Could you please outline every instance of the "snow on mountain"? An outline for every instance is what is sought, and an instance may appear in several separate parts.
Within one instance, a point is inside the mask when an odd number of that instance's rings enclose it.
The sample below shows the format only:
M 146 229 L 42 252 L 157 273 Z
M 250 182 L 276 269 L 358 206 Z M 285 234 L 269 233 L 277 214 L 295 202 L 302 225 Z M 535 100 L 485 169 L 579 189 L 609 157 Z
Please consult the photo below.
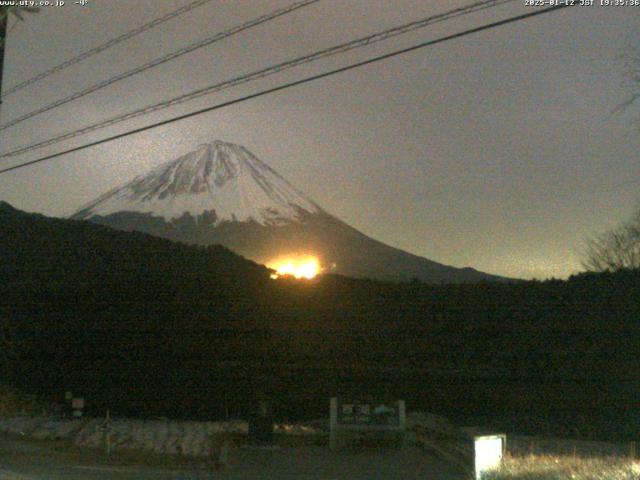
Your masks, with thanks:
M 130 182 L 103 195 L 80 209 L 73 217 L 87 219 L 96 216 L 104 217 L 119 212 L 136 212 L 164 218 L 167 222 L 176 219 L 187 213 L 196 218 L 203 213 L 215 211 L 215 225 L 225 222 L 246 222 L 253 221 L 261 225 L 280 225 L 297 220 L 306 213 L 322 212 L 321 208 L 267 165 L 242 146 L 215 140 L 212 144 L 201 145 L 197 150 L 163 164 L 146 173 L 135 178 Z
M 454 268 L 398 249 L 371 238 L 325 211 L 242 146 L 215 140 L 177 159 L 166 163 L 101 196 L 70 217 L 79 220 L 84 219 L 124 231 L 137 231 L 179 242 L 198 245 L 222 245 L 251 260 L 268 265 L 281 258 L 312 256 L 324 271 L 356 277 L 401 281 L 416 278 L 430 282 L 473 282 L 483 280 L 502 280 L 495 276 L 467 268 Z

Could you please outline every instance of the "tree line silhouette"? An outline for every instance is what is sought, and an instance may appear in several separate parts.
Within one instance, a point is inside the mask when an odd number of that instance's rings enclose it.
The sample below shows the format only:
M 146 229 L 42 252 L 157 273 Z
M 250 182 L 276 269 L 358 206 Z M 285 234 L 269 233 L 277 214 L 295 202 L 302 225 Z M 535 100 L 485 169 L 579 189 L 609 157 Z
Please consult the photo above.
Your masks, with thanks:
M 2 381 L 43 395 L 59 395 L 68 389 L 86 395 L 88 412 L 101 415 L 107 407 L 119 415 L 209 418 L 245 414 L 259 398 L 270 398 L 279 417 L 292 419 L 325 415 L 330 395 L 378 395 L 405 399 L 409 408 L 443 414 L 460 423 L 488 425 L 511 431 L 613 439 L 633 439 L 639 425 L 640 362 L 640 271 L 631 269 L 610 273 L 586 273 L 562 280 L 429 286 L 421 282 L 393 283 L 328 275 L 309 281 L 269 278 L 269 270 L 220 247 L 189 246 L 134 232 L 122 232 L 85 222 L 57 219 L 21 212 L 3 203 L 0 212 L 0 342 L 8 347 L 0 354 Z

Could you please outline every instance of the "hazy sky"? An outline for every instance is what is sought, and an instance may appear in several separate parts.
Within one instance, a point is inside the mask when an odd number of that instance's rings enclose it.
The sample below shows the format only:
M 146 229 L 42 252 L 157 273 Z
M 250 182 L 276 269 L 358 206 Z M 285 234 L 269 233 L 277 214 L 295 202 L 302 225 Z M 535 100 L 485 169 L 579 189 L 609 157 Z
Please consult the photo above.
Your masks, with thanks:
M 640 133 L 633 124 L 640 111 L 610 114 L 630 91 L 625 83 L 623 58 L 640 42 L 640 7 L 590 7 L 567 9 L 427 48 L 353 71 L 243 103 L 0 176 L 0 198 L 19 208 L 54 216 L 65 216 L 96 196 L 157 165 L 216 139 L 242 144 L 331 213 L 378 240 L 448 265 L 473 267 L 496 274 L 526 278 L 565 277 L 579 270 L 579 252 L 587 236 L 623 221 L 640 202 Z M 322 48 L 472 1 L 323 0 L 317 4 L 185 56 L 25 122 L 0 133 L 1 152 Z M 187 0 L 90 0 L 84 8 L 69 0 L 64 7 L 46 7 L 10 29 L 6 55 L 4 89 L 184 4 Z M 2 123 L 156 57 L 294 1 L 214 1 L 4 99 L 1 113 Z M 414 33 L 213 95 L 7 161 L 0 160 L 2 167 L 226 100 L 293 79 L 529 10 L 523 0 L 424 29 Z

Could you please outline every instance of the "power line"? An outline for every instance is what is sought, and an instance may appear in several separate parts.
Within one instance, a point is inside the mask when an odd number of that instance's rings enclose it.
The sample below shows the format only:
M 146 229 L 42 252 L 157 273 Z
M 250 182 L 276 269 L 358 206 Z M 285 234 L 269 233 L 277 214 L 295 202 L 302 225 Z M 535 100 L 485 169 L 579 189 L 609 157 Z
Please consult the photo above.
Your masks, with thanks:
M 49 104 L 45 106 L 14 119 L 4 124 L 0 125 L 0 132 L 6 129 L 38 115 L 105 88 L 115 83 L 162 64 L 181 56 L 229 37 L 236 34 L 272 20 L 319 1 L 320 0 L 302 0 L 279 9 L 207 38 L 153 60 L 145 64 L 128 71 L 119 74 L 99 83 Z
M 80 129 L 39 142 L 35 144 L 0 154 L 0 159 L 14 156 L 57 143 L 87 133 L 114 125 L 118 123 L 144 115 L 206 95 L 266 77 L 303 64 L 369 45 L 437 23 L 461 16 L 514 1 L 516 0 L 483 0 L 464 7 L 457 8 L 444 13 L 428 17 L 379 32 L 345 43 L 324 49 L 247 74 L 205 87 L 174 98 L 104 120 Z
M 104 43 L 96 47 L 86 51 L 66 61 L 38 74 L 7 89 L 2 95 L 4 98 L 55 73 L 65 69 L 114 46 L 138 35 L 157 26 L 203 5 L 212 0 L 196 0 L 176 10 L 166 14 Z
M 165 120 L 89 143 L 14 166 L 0 169 L 1 174 L 65 155 L 138 133 L 222 108 L 307 83 L 377 62 L 413 51 L 504 25 L 531 18 L 540 15 L 572 6 L 572 4 L 561 4 L 494 22 L 436 39 L 428 41 L 409 47 L 346 66 L 284 84 L 209 107 Z

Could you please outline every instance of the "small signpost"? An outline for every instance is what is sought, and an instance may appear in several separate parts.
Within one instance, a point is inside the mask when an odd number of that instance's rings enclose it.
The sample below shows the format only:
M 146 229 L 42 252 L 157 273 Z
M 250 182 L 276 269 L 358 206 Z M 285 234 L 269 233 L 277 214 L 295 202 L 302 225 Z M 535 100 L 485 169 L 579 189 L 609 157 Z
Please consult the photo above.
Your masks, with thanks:
M 85 405 L 85 401 L 83 397 L 72 398 L 71 404 L 73 412 L 73 416 L 77 418 L 81 418 L 83 414 L 83 410 Z
M 251 444 L 266 445 L 271 445 L 273 442 L 273 435 L 274 421 L 270 406 L 266 401 L 260 401 L 258 404 L 256 413 L 250 418 L 248 428 L 248 439 Z
M 338 448 L 340 437 L 347 433 L 355 433 L 372 436 L 391 433 L 396 435 L 402 443 L 404 437 L 406 421 L 405 403 L 402 399 L 395 402 L 373 401 L 359 401 L 339 399 L 335 397 L 330 399 L 330 448 L 333 450 Z
M 107 409 L 104 422 L 101 426 L 103 433 L 103 439 L 105 454 L 108 458 L 111 452 L 111 422 L 110 411 Z

